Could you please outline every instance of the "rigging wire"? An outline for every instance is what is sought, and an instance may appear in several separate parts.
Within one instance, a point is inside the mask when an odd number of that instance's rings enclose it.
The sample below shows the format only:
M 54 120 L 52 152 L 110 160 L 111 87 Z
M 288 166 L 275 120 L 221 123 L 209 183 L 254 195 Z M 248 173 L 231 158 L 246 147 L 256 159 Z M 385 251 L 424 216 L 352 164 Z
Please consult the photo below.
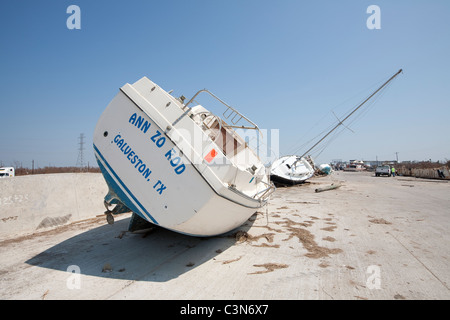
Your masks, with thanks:
M 374 92 L 360 104 L 345 117 L 342 121 L 338 121 L 338 124 L 330 131 L 323 137 L 305 152 L 301 157 L 305 156 L 306 154 L 310 152 L 318 145 L 323 141 L 341 125 L 352 115 L 357 111 L 373 97 L 377 95 L 379 92 L 384 90 L 391 82 L 396 76 L 402 72 L 402 69 L 401 69 L 395 74 L 379 88 Z
M 325 149 L 331 144 L 331 142 L 335 141 L 340 134 L 347 129 L 349 129 L 350 126 L 355 123 L 366 115 L 372 110 L 374 106 L 384 95 L 389 89 L 392 83 L 391 81 L 390 84 L 389 82 L 369 104 L 368 102 L 368 106 L 359 113 L 343 128 L 339 130 L 332 134 L 332 135 L 321 148 L 317 150 L 314 157 L 316 158 L 320 156 Z
M 331 112 L 337 111 L 340 107 L 345 105 L 359 96 L 364 92 L 366 92 L 377 86 L 385 80 L 380 80 L 366 88 L 349 98 L 344 101 L 333 107 L 320 119 L 316 123 L 310 127 L 304 135 L 304 137 L 308 135 L 315 127 L 327 117 L 329 116 Z M 334 126 L 339 122 L 334 122 L 310 139 L 299 146 L 296 146 L 302 139 L 299 140 L 292 145 L 288 150 L 293 150 L 288 154 L 296 154 L 300 150 L 304 148 L 313 141 L 317 139 L 321 135 L 330 130 Z M 349 110 L 347 110 L 344 114 L 350 113 L 354 105 L 353 103 Z M 358 103 L 359 104 L 365 100 L 361 99 Z

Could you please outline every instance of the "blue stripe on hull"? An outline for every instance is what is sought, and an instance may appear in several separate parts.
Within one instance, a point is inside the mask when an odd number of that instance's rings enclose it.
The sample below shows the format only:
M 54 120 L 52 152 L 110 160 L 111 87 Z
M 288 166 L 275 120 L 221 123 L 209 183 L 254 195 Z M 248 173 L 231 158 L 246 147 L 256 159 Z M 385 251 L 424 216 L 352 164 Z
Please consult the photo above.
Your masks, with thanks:
M 158 225 L 158 223 L 147 211 L 122 181 L 108 163 L 100 152 L 94 144 L 95 155 L 100 168 L 102 173 L 109 188 L 116 193 L 122 203 L 135 213 L 142 217 L 142 218 L 151 222 Z M 131 197 L 138 206 L 136 206 L 130 198 Z M 114 176 L 118 183 L 114 180 L 111 174 Z M 105 166 L 102 166 L 104 162 Z

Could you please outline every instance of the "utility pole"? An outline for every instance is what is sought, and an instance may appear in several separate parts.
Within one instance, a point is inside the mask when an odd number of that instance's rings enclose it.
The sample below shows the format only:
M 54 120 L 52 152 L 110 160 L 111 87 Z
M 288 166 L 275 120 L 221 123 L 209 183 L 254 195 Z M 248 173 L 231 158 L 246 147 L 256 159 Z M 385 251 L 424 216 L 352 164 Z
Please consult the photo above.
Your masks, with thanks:
M 396 156 L 397 165 L 399 163 L 398 160 L 398 152 L 395 152 Z

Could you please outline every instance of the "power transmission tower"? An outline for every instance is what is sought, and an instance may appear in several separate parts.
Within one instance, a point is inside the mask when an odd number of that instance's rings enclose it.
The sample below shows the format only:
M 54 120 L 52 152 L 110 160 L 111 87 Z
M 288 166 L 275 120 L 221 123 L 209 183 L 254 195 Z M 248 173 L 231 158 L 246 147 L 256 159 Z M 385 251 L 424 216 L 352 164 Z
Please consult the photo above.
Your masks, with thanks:
M 77 162 L 75 166 L 80 168 L 80 171 L 83 171 L 85 166 L 84 161 L 83 150 L 84 152 L 84 135 L 85 134 L 81 133 L 78 139 L 79 139 L 79 146 L 78 150 L 79 150 Z

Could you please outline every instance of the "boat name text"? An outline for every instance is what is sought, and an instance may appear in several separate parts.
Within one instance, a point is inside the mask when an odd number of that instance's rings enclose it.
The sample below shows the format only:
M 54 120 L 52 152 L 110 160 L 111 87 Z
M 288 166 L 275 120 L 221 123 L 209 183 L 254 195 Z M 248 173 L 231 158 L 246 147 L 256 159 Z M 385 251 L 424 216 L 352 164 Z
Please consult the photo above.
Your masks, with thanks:
M 166 137 L 158 130 L 152 133 L 149 130 L 151 123 L 141 116 L 139 116 L 134 112 L 130 117 L 128 122 L 138 128 L 141 132 L 145 134 L 149 134 L 150 140 L 155 144 L 157 148 L 161 148 L 165 145 Z M 168 151 L 164 155 L 166 159 L 174 169 L 174 172 L 178 175 L 182 174 L 185 171 L 186 167 L 181 158 L 181 157 L 177 155 L 177 151 L 173 148 Z

